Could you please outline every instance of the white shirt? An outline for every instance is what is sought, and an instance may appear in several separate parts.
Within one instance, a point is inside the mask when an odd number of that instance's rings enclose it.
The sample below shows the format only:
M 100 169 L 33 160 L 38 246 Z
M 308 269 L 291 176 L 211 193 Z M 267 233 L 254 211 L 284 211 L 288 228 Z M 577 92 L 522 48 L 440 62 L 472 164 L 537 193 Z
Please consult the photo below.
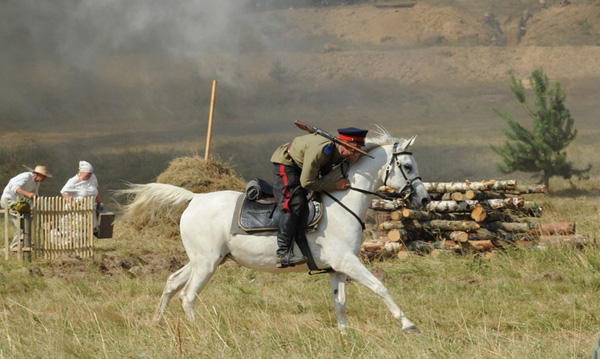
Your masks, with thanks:
M 10 201 L 15 201 L 16 203 L 18 197 L 20 198 L 25 197 L 15 192 L 20 188 L 25 191 L 34 193 L 37 195 L 39 190 L 40 182 L 35 182 L 33 172 L 24 172 L 14 177 L 10 180 L 8 184 L 5 188 L 2 195 L 2 199 L 6 198 Z
M 81 198 L 89 196 L 94 196 L 95 198 L 98 194 L 98 182 L 95 174 L 92 174 L 88 181 L 84 181 L 78 178 L 78 174 L 68 180 L 67 182 L 61 190 L 61 194 L 67 194 L 74 198 Z

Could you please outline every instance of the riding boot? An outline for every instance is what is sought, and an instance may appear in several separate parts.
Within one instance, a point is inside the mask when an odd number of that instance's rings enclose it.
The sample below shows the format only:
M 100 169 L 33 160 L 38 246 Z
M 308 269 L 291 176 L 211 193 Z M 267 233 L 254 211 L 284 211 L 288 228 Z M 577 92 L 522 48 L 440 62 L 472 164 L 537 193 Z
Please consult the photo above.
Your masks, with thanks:
M 281 212 L 279 231 L 277 237 L 278 250 L 277 251 L 277 259 L 276 264 L 278 268 L 282 268 L 294 266 L 298 264 L 302 264 L 307 263 L 308 259 L 307 257 L 301 255 L 297 256 L 294 255 L 293 250 L 294 245 L 293 241 L 296 233 L 298 217 L 294 213 Z

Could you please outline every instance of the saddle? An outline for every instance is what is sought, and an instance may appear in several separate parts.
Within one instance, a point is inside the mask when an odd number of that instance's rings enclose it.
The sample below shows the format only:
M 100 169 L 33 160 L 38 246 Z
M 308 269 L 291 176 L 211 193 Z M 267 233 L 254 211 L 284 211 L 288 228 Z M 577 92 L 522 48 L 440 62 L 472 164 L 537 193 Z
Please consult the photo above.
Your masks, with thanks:
M 248 234 L 267 231 L 278 231 L 280 212 L 277 208 L 277 203 L 273 195 L 273 187 L 267 182 L 261 179 L 254 179 L 247 184 L 245 195 L 240 196 L 236 205 L 237 221 L 234 217 L 234 221 L 240 229 Z M 312 232 L 316 230 L 318 223 L 322 217 L 323 213 L 323 207 L 320 201 L 310 196 L 308 203 L 308 211 L 306 227 L 306 232 Z

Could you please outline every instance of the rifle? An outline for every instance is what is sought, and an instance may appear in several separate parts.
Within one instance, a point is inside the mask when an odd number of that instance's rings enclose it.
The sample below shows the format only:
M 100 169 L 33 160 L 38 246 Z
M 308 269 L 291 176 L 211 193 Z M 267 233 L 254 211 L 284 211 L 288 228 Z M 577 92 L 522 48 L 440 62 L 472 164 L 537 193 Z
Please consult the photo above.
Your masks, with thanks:
M 335 136 L 325 131 L 313 126 L 311 126 L 301 121 L 297 120 L 293 123 L 299 128 L 308 132 L 312 134 L 320 135 L 336 143 L 343 145 L 371 158 L 375 158 L 357 146 L 347 141 L 342 140 Z

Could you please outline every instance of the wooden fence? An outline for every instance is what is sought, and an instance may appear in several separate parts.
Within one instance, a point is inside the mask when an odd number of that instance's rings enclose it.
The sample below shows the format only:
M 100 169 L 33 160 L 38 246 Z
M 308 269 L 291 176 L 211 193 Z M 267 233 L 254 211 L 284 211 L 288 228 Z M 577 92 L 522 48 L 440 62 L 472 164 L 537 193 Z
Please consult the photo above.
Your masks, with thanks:
M 61 197 L 37 197 L 33 202 L 31 210 L 31 247 L 22 247 L 20 243 L 17 247 L 9 250 L 17 252 L 19 258 L 23 258 L 22 252 L 30 252 L 32 258 L 45 259 L 52 259 L 65 254 L 76 255 L 83 258 L 93 256 L 94 220 L 95 212 L 93 196 L 74 200 L 67 200 Z M 5 241 L 8 254 L 9 241 L 7 226 L 5 226 Z M 9 222 L 8 210 L 5 215 L 5 223 Z

